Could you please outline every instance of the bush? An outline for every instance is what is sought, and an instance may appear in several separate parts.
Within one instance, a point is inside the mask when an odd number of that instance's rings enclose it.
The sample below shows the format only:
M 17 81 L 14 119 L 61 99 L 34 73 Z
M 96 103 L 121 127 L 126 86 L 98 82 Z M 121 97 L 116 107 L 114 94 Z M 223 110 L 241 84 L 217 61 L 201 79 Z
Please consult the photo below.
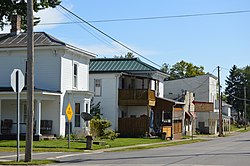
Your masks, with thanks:
M 100 137 L 103 139 L 108 139 L 112 140 L 116 139 L 119 135 L 119 133 L 117 133 L 114 131 L 110 129 L 106 129 L 104 132 L 104 135 Z
M 119 134 L 116 134 L 113 130 L 109 129 L 108 128 L 112 125 L 110 121 L 105 119 L 99 119 L 95 118 L 90 121 L 90 132 L 91 134 L 94 138 L 98 137 L 102 139 L 106 138 L 114 140 L 118 135 Z

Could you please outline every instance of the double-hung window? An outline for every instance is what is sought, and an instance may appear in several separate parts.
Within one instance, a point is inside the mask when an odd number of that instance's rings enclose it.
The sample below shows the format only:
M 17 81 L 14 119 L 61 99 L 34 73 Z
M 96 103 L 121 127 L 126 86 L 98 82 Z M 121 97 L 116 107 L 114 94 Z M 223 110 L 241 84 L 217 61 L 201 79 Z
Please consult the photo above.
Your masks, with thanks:
M 75 127 L 80 127 L 80 103 L 75 103 Z
M 76 88 L 77 88 L 78 80 L 78 66 L 75 62 L 74 64 L 73 67 L 73 87 Z
M 102 85 L 101 79 L 95 79 L 94 82 L 94 88 L 95 96 L 101 96 L 102 87 L 101 83 Z

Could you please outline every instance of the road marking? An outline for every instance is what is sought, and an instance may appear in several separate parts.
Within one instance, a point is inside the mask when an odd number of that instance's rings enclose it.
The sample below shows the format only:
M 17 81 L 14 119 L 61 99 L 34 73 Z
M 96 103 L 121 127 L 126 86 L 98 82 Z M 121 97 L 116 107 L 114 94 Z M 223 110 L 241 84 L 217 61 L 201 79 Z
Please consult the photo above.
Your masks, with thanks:
M 96 151 L 96 152 L 82 153 L 76 153 L 59 156 L 46 158 L 49 160 L 62 159 L 62 158 L 71 157 L 83 155 L 89 155 L 93 154 L 104 153 L 101 151 Z

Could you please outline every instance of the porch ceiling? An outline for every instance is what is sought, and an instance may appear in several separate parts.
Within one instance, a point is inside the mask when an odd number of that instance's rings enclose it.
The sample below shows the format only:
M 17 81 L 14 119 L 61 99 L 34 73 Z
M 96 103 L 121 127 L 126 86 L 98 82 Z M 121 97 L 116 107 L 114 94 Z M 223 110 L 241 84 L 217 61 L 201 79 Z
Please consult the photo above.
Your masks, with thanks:
M 56 95 L 57 96 L 59 96 L 63 93 L 60 92 L 57 92 L 53 91 L 38 89 L 36 87 L 34 92 L 35 100 L 38 96 L 40 99 L 47 100 L 55 100 Z M 11 87 L 0 87 L 0 99 L 2 100 L 6 100 L 4 99 L 9 100 L 16 99 L 16 94 L 12 89 Z M 20 94 L 20 99 L 26 99 L 27 97 L 27 91 L 25 87 L 24 89 Z

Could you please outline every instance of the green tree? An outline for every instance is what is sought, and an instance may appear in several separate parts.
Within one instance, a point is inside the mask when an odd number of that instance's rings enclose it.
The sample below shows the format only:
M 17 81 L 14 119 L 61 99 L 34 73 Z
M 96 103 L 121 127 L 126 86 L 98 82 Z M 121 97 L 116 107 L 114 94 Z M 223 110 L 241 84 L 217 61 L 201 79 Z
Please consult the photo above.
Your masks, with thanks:
M 233 108 L 237 111 L 239 120 L 240 120 L 240 112 L 242 116 L 243 114 L 243 101 L 238 99 L 240 98 L 244 98 L 243 94 L 244 80 L 243 70 L 236 67 L 238 66 L 234 65 L 230 70 L 229 75 L 226 79 L 226 85 L 225 94 L 227 95 L 227 99 L 228 103 L 232 105 Z
M 199 66 L 193 65 L 194 64 L 181 60 L 183 61 L 178 62 L 170 67 L 168 64 L 164 63 L 161 69 L 163 71 L 169 74 L 170 75 L 170 79 L 174 79 L 190 77 L 201 75 L 205 74 L 203 66 Z
M 170 74 L 170 65 L 166 63 L 164 63 L 161 68 L 160 70 L 168 74 Z
M 124 55 L 118 56 L 114 56 L 114 58 L 126 58 L 130 59 L 135 58 L 134 54 L 132 52 L 128 52 L 128 53 L 123 56 Z
M 243 77 L 244 86 L 246 86 L 246 96 L 247 100 L 250 100 L 250 66 L 247 66 L 243 68 L 243 75 L 244 79 Z M 250 105 L 248 101 L 247 104 L 247 119 L 250 119 Z
M 9 21 L 10 23 L 11 17 L 14 13 L 15 14 L 21 15 L 22 20 L 21 27 L 24 30 L 26 30 L 27 25 L 26 27 L 27 9 L 27 2 L 26 4 L 25 0 L 16 0 L 15 4 L 14 2 L 13 4 L 12 0 L 1 0 L 0 3 L 0 27 L 2 31 L 3 29 L 3 27 L 8 24 Z M 59 0 L 40 0 L 39 2 L 36 0 L 34 0 L 34 12 L 39 12 L 37 11 L 42 10 L 51 7 L 53 8 L 60 4 L 61 1 Z M 34 18 L 34 25 L 36 25 L 40 22 L 40 18 L 39 17 L 35 17 L 37 18 Z

